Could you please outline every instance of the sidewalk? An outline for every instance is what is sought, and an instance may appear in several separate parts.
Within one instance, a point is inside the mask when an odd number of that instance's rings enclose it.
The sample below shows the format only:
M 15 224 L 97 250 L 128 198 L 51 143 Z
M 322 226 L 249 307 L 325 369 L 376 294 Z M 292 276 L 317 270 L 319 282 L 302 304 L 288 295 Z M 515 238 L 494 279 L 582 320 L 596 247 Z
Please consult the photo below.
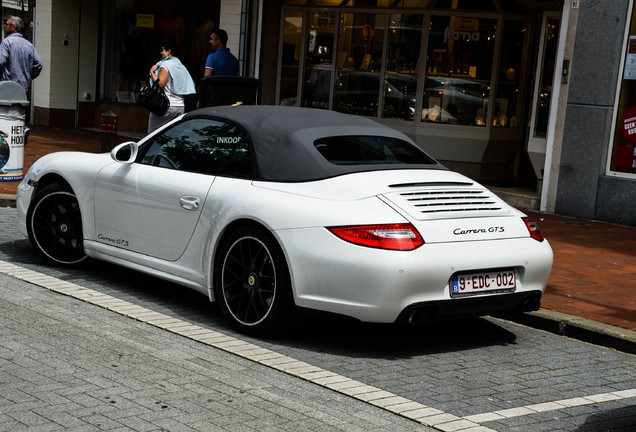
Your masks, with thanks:
M 553 248 L 555 257 L 553 271 L 545 294 L 542 299 L 542 310 L 527 315 L 523 322 L 568 336 L 580 338 L 593 342 L 636 353 L 636 228 L 541 213 L 527 212 L 535 220 Z M 25 152 L 25 171 L 39 157 L 52 152 L 65 150 L 99 152 L 99 136 L 94 134 L 60 130 L 33 126 Z M 18 182 L 0 182 L 0 206 L 13 205 Z

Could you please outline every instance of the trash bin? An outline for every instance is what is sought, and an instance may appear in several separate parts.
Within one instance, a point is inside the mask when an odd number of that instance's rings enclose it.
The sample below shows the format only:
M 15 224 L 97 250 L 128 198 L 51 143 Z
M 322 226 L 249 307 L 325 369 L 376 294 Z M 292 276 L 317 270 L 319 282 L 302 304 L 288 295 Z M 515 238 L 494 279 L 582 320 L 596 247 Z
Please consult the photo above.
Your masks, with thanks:
M 227 76 L 223 75 L 219 76 L 212 75 L 201 79 L 199 87 L 199 108 L 227 105 L 241 104 L 242 105 L 257 105 L 260 103 L 261 91 L 261 84 L 259 80 L 255 78 L 236 76 Z
M 22 181 L 24 173 L 24 147 L 26 139 L 25 116 L 26 108 L 29 104 L 24 89 L 17 83 L 10 81 L 0 81 L 0 181 Z

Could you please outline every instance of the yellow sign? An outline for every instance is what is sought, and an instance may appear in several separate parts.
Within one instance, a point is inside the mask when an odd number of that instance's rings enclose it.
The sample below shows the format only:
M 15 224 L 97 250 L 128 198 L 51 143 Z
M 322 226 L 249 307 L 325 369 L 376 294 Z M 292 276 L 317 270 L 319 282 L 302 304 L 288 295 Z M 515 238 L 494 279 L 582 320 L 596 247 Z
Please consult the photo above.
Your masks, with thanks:
M 479 18 L 473 18 L 455 17 L 453 21 L 452 27 L 454 31 L 467 31 L 474 32 L 479 31 Z
M 154 14 L 137 14 L 136 17 L 136 26 L 142 28 L 154 28 Z

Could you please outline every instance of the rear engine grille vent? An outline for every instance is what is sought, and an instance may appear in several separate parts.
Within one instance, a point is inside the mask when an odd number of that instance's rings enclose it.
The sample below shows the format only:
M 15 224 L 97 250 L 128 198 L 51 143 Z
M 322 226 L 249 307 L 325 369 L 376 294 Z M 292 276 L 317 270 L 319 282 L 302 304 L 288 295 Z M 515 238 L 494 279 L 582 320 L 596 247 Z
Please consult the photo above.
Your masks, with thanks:
M 385 196 L 417 219 L 436 219 L 448 217 L 467 217 L 498 216 L 509 211 L 502 201 L 488 190 L 467 188 L 455 189 L 444 189 L 436 188 L 427 190 L 423 189 L 414 191 L 389 194 Z
M 415 207 L 420 208 L 422 213 L 427 213 L 465 211 L 501 210 L 501 205 L 483 192 L 485 191 L 465 190 L 458 190 L 456 191 L 439 191 L 423 192 L 403 193 L 402 195 L 406 197 L 408 202 L 412 203 Z

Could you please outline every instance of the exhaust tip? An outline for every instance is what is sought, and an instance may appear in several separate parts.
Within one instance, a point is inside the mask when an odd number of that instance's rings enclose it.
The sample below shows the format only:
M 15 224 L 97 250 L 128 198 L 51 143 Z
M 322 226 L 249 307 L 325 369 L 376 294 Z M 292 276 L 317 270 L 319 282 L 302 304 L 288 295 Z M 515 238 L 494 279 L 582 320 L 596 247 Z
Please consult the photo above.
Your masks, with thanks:
M 525 312 L 539 311 L 540 307 L 540 297 L 536 296 L 531 296 L 533 297 L 527 297 L 524 301 L 522 306 L 522 310 Z
M 425 324 L 433 320 L 435 313 L 435 308 L 419 308 L 415 309 L 409 313 L 406 322 L 411 326 L 416 326 Z

